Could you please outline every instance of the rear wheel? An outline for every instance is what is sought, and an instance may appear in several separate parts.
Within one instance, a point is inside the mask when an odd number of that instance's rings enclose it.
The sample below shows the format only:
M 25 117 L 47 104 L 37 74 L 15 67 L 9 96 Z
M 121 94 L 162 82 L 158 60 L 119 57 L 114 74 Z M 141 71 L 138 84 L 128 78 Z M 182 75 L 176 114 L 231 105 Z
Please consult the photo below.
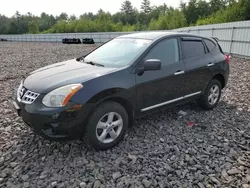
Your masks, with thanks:
M 209 84 L 206 90 L 201 98 L 199 102 L 200 102 L 201 107 L 207 110 L 212 109 L 216 107 L 220 99 L 221 95 L 221 89 L 222 87 L 220 81 L 216 79 L 213 79 Z
M 105 150 L 110 148 L 114 146 L 120 142 L 123 138 L 128 127 L 128 115 L 124 107 L 117 103 L 113 102 L 109 101 L 111 102 L 106 102 L 98 106 L 94 112 L 91 115 L 89 119 L 88 124 L 86 128 L 85 137 L 86 138 L 88 143 L 94 148 L 98 150 Z

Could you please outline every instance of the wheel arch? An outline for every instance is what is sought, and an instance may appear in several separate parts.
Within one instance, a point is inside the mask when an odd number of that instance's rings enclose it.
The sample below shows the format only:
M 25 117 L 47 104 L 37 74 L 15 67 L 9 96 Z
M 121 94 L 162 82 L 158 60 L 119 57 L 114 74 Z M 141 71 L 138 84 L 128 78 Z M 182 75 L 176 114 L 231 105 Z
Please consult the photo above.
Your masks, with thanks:
M 121 97 L 112 97 L 110 98 L 105 99 L 107 100 L 102 101 L 102 103 L 105 102 L 112 101 L 117 103 L 124 107 L 128 115 L 129 121 L 129 126 L 131 127 L 133 125 L 134 121 L 134 108 L 130 102 L 128 100 Z
M 212 79 L 218 79 L 216 80 L 220 81 L 222 88 L 222 90 L 225 86 L 225 79 L 223 75 L 219 73 L 219 74 L 214 75 Z
M 125 96 L 131 95 L 131 91 L 130 93 L 127 89 L 121 88 L 112 88 L 100 92 L 94 96 L 90 99 L 89 99 L 87 103 L 92 104 L 94 104 L 89 113 L 88 112 L 88 116 L 86 119 L 87 122 L 89 118 L 90 113 L 91 115 L 95 109 L 100 105 L 105 102 L 112 101 L 117 103 L 124 107 L 128 115 L 129 119 L 129 126 L 132 126 L 134 122 L 134 116 L 135 108 L 131 102 L 126 98 L 122 96 L 126 95 Z

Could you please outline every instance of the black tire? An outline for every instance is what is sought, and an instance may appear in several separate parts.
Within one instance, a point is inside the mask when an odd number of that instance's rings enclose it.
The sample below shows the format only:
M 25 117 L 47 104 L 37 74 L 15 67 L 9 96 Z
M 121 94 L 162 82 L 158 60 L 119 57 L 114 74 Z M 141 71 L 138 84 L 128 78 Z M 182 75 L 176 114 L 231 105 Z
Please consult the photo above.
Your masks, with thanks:
M 90 116 L 87 123 L 85 131 L 85 136 L 84 136 L 87 143 L 95 149 L 98 150 L 106 150 L 111 148 L 115 146 L 123 139 L 128 127 L 129 121 L 128 115 L 124 107 L 118 103 L 112 101 L 108 101 L 103 103 L 98 106 Z M 96 131 L 98 123 L 106 114 L 111 113 L 109 112 L 114 112 L 118 114 L 122 118 L 123 124 L 121 131 L 118 137 L 113 141 L 109 143 L 104 143 L 102 142 L 98 139 Z
M 208 85 L 208 86 L 205 91 L 202 97 L 200 98 L 199 103 L 202 108 L 206 110 L 210 110 L 216 107 L 217 106 L 219 101 L 220 101 L 221 93 L 222 88 L 221 83 L 220 81 L 216 79 L 212 79 Z M 209 97 L 211 88 L 215 86 L 218 86 L 219 90 L 219 95 L 217 101 L 213 104 L 209 103 Z

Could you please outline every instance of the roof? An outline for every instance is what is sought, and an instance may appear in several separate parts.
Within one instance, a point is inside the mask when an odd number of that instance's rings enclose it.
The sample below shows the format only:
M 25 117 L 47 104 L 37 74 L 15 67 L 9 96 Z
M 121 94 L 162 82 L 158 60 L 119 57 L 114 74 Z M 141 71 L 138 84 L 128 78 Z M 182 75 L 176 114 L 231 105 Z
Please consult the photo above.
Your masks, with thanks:
M 173 32 L 159 31 L 150 31 L 148 32 L 138 32 L 130 34 L 123 35 L 118 37 L 119 38 L 135 38 L 142 39 L 155 40 L 162 37 L 174 35 L 184 35 L 182 34 L 193 36 L 197 36 L 192 34 L 186 33 Z

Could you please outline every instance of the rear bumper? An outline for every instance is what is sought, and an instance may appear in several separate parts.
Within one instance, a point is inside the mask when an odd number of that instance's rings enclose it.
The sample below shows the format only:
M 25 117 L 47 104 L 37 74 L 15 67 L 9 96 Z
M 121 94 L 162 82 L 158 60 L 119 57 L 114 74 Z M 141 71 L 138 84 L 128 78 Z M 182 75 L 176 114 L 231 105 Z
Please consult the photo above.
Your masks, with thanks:
M 83 135 L 84 131 L 84 123 L 88 113 L 84 113 L 83 106 L 75 105 L 70 107 L 64 108 L 46 108 L 48 107 L 37 108 L 36 104 L 27 105 L 27 104 L 20 103 L 17 101 L 13 101 L 13 104 L 18 114 L 22 119 L 33 131 L 41 136 L 46 139 L 53 140 L 69 140 L 76 139 Z

